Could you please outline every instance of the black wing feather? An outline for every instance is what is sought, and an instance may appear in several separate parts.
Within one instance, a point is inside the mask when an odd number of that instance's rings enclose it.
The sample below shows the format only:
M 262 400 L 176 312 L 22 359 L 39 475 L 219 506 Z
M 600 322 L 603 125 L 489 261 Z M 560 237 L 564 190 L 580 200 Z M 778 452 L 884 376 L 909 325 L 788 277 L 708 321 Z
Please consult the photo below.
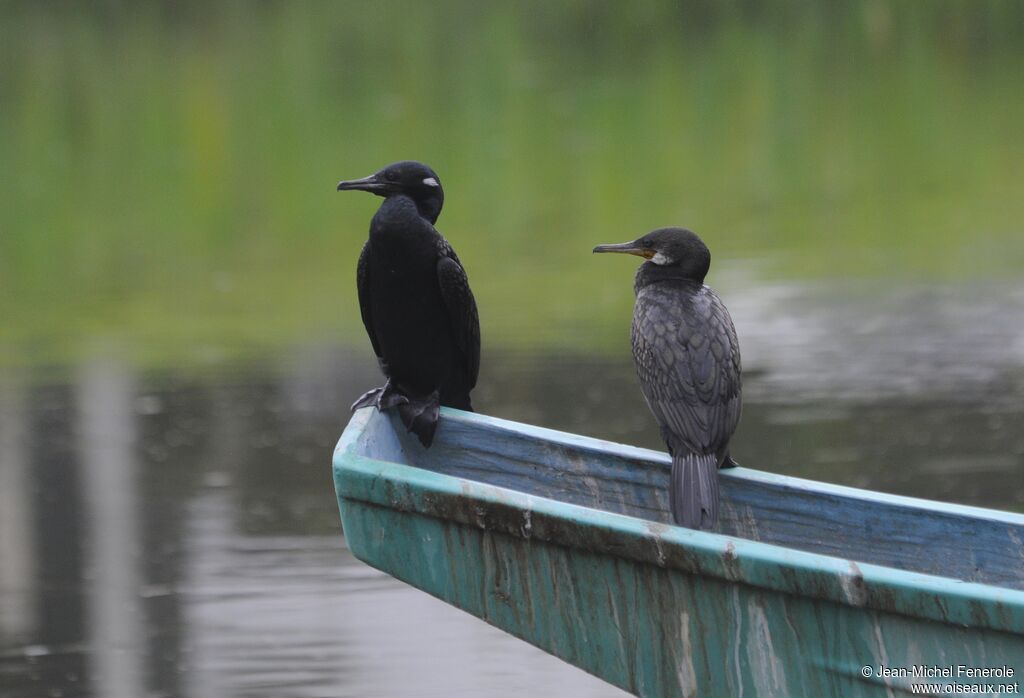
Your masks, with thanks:
M 439 245 L 439 257 L 437 267 L 438 282 L 456 344 L 464 356 L 468 388 L 474 388 L 478 379 L 480 360 L 480 335 L 478 311 L 465 271 L 458 257 L 449 243 L 442 236 Z
M 371 250 L 369 240 L 364 245 L 360 254 L 357 265 L 357 290 L 361 316 L 365 328 L 376 356 L 382 363 L 383 359 L 372 321 L 370 295 L 370 260 Z

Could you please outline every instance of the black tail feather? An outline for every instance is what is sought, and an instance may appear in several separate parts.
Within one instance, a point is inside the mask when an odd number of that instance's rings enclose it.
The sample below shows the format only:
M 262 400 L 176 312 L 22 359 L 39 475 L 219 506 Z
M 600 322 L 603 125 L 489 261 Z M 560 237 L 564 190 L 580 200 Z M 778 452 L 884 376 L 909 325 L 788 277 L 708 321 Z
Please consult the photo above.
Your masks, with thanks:
M 713 454 L 697 454 L 687 453 L 673 457 L 670 487 L 670 503 L 673 519 L 677 525 L 695 529 L 712 529 L 717 525 L 718 513 L 719 490 L 717 468 L 717 457 Z

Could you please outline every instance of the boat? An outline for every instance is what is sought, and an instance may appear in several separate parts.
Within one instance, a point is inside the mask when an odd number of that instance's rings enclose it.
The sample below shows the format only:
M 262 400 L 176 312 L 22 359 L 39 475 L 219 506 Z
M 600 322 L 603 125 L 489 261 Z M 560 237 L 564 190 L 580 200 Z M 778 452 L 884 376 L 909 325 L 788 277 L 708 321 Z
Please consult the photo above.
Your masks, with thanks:
M 671 462 L 667 454 L 445 408 L 431 449 L 423 449 L 392 415 L 367 407 L 354 413 L 334 452 L 333 470 L 346 544 L 357 558 L 637 696 L 887 696 L 923 694 L 1019 692 L 1024 665 L 1024 515 L 891 495 L 739 468 L 721 471 L 720 527 L 711 533 L 671 525 L 666 492 Z

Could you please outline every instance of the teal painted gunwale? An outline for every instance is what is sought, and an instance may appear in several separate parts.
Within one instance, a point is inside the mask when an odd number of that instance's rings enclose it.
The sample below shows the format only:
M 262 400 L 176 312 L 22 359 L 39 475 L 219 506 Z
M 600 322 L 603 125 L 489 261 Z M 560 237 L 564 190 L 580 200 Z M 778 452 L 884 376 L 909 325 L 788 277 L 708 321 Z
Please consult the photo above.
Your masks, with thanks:
M 365 409 L 354 414 L 334 452 L 335 485 L 339 500 L 347 499 L 492 530 L 519 538 L 540 540 L 562 546 L 579 548 L 679 571 L 847 605 L 972 627 L 1024 634 L 1024 591 L 922 574 L 791 549 L 705 531 L 696 531 L 570 504 L 401 464 L 359 456 L 356 443 L 373 410 Z M 973 516 L 1024 526 L 1023 515 L 960 505 L 939 503 L 738 468 L 721 472 L 722 477 L 779 483 L 798 489 L 813 489 L 825 494 L 868 499 L 924 509 L 940 507 L 947 514 Z M 445 415 L 458 414 L 460 419 L 573 447 L 671 463 L 667 456 L 657 452 L 445 408 Z M 464 506 L 466 500 L 479 503 L 483 510 Z

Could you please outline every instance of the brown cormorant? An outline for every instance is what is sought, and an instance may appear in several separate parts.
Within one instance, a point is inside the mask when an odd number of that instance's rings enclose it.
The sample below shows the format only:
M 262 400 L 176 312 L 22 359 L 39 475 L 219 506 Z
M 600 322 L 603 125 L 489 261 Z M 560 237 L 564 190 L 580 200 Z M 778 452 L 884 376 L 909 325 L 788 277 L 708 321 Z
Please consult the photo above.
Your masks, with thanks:
M 633 355 L 644 396 L 656 419 L 672 459 L 670 506 L 675 523 L 690 528 L 712 528 L 717 524 L 719 491 L 717 468 L 737 465 L 729 455 L 729 442 L 739 422 L 741 409 L 741 363 L 736 331 L 726 307 L 712 289 L 702 283 L 710 266 L 710 251 L 695 233 L 681 228 L 661 228 L 628 243 L 596 246 L 593 251 L 635 254 L 648 260 L 640 266 L 635 278 L 636 299 L 631 334 Z
M 480 354 L 479 314 L 463 265 L 447 240 L 433 227 L 443 206 L 444 195 L 438 174 L 422 163 L 407 161 L 391 164 L 367 178 L 339 182 L 337 190 L 364 190 L 385 198 L 372 220 L 368 237 L 357 264 L 357 287 L 362 319 L 387 384 L 366 393 L 353 404 L 352 409 L 373 405 L 380 409 L 397 407 L 403 424 L 427 447 L 433 440 L 440 405 L 472 411 L 470 392 L 477 382 Z

